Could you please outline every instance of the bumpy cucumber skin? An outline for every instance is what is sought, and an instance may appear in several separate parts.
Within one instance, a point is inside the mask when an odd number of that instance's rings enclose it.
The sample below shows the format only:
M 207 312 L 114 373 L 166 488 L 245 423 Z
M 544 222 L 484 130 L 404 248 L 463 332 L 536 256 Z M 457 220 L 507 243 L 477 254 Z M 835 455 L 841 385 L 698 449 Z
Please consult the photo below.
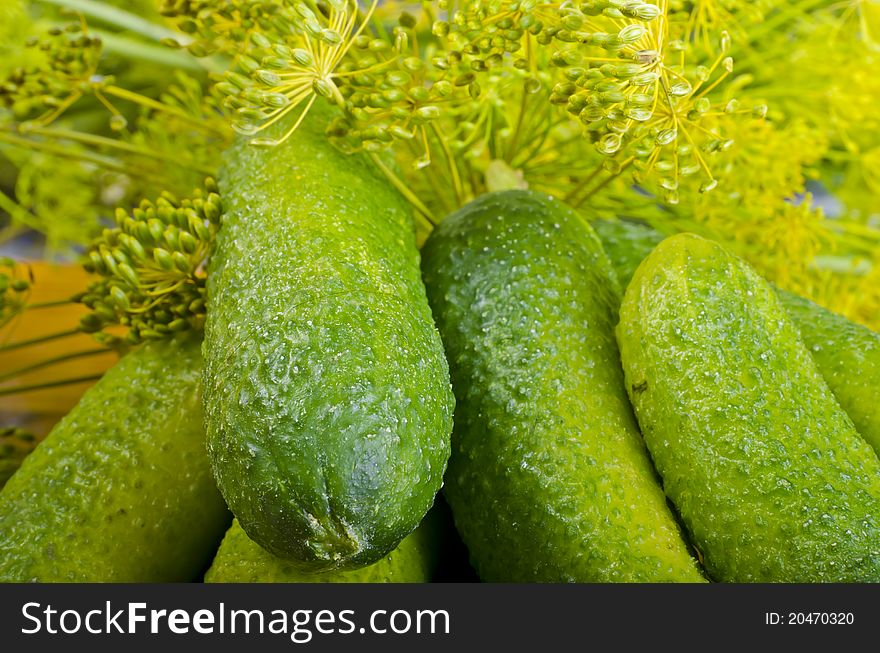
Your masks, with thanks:
M 208 280 L 209 304 L 205 340 L 205 399 L 210 455 L 221 492 L 248 535 L 271 552 L 315 570 L 366 566 L 384 557 L 421 522 L 439 491 L 449 453 L 454 401 L 441 342 L 432 320 L 421 278 L 411 212 L 404 200 L 363 156 L 344 156 L 329 144 L 323 132 L 327 116 L 314 110 L 293 137 L 275 148 L 257 148 L 241 140 L 228 151 L 220 180 L 225 209 Z
M 858 431 L 880 455 L 880 412 L 877 408 L 880 397 L 880 334 L 795 294 L 777 289 L 781 302 L 798 329 L 821 373 L 841 405 L 853 421 Z M 593 224 L 614 267 L 622 286 L 626 287 L 638 266 L 664 238 L 662 234 L 647 226 L 630 222 L 600 220 Z
M 457 401 L 452 456 L 444 490 L 473 564 L 482 580 L 524 582 L 703 581 L 670 511 L 643 444 L 626 397 L 613 330 L 620 291 L 594 231 L 570 209 L 547 196 L 527 191 L 507 191 L 483 196 L 442 221 L 423 247 L 423 272 L 431 304 L 446 347 Z
M 778 291 L 780 300 L 799 329 L 801 335 L 820 371 L 841 405 L 850 417 L 860 433 L 880 456 L 880 367 L 880 334 L 792 293 Z
M 430 581 L 438 559 L 435 528 L 430 511 L 422 524 L 402 541 L 397 548 L 372 565 L 352 570 L 336 570 L 314 573 L 305 572 L 299 565 L 273 555 L 250 539 L 236 519 L 227 533 L 205 578 L 206 583 L 425 583 Z
M 0 493 L 0 582 L 177 582 L 195 580 L 208 563 L 228 524 L 228 513 L 212 477 L 205 446 L 200 394 L 201 356 L 197 339 L 149 343 L 119 360 L 25 460 Z
M 641 264 L 624 295 L 617 334 L 628 388 L 646 442 L 668 493 L 703 556 L 705 568 L 715 580 L 730 582 L 823 582 L 880 581 L 880 461 L 836 401 L 771 286 L 747 265 L 712 242 L 687 233 L 667 239 Z

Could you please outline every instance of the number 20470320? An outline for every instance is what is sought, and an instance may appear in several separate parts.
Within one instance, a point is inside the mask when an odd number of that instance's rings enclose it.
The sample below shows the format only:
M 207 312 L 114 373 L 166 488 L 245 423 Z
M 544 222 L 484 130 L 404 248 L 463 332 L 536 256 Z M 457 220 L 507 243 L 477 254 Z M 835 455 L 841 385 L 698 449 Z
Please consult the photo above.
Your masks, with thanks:
M 765 612 L 765 624 L 770 625 L 852 625 L 854 622 L 854 614 L 851 612 L 789 612 L 785 613 L 773 612 Z

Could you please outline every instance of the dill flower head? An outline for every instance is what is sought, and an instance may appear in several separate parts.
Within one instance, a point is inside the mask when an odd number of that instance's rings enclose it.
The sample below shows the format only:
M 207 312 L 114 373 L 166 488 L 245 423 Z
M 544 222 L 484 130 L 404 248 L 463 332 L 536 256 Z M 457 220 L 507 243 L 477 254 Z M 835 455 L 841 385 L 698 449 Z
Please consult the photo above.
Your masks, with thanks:
M 85 262 L 85 269 L 100 276 L 78 300 L 92 310 L 81 321 L 81 330 L 95 334 L 110 325 L 121 325 L 127 328 L 126 342 L 133 344 L 149 339 L 161 339 L 178 332 L 201 327 L 205 311 L 206 264 L 218 226 L 222 208 L 214 180 L 207 179 L 203 190 L 196 190 L 191 198 L 179 199 L 165 191 L 155 202 L 145 200 L 130 212 L 118 208 L 115 218 L 116 227 L 105 231 L 90 247 Z M 105 333 L 98 337 L 111 345 L 116 338 Z

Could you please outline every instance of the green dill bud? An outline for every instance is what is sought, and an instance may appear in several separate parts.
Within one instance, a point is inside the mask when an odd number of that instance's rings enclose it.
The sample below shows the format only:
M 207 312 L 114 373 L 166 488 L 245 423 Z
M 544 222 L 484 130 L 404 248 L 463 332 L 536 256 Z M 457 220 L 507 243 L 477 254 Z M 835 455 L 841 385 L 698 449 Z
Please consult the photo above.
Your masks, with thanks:
M 291 56 L 290 57 L 297 65 L 308 68 L 314 66 L 314 60 L 311 54 L 305 49 L 298 48 L 291 51 Z
M 404 87 L 410 83 L 412 79 L 411 75 L 404 71 L 392 71 L 385 74 L 383 80 L 388 84 L 396 88 Z
M 94 333 L 100 331 L 104 325 L 103 321 L 94 313 L 88 313 L 80 318 L 79 325 L 80 330 L 86 333 Z
M 279 75 L 272 71 L 264 69 L 258 69 L 253 72 L 254 78 L 263 85 L 270 86 L 277 86 L 281 83 L 281 79 Z
M 701 97 L 694 102 L 694 108 L 698 113 L 703 114 L 707 112 L 711 109 L 711 101 L 705 97 Z
M 408 90 L 409 97 L 416 102 L 426 102 L 429 98 L 430 94 L 429 90 L 422 86 L 415 86 Z
M 718 184 L 717 180 L 713 178 L 701 184 L 699 188 L 699 193 L 705 193 L 710 192 L 716 188 Z
M 414 29 L 417 24 L 417 18 L 411 14 L 405 11 L 403 11 L 398 18 L 398 22 L 400 26 L 406 29 Z
M 416 57 L 406 57 L 402 62 L 403 67 L 410 72 L 417 72 L 421 71 L 424 67 L 424 62 L 420 58 Z
M 426 105 L 415 110 L 414 115 L 415 118 L 421 121 L 437 120 L 441 115 L 439 107 L 432 105 Z
M 450 95 L 453 91 L 453 87 L 451 83 L 445 80 L 441 80 L 434 83 L 432 90 L 436 92 L 440 97 L 446 97 Z
M 178 318 L 172 321 L 168 325 L 168 329 L 173 332 L 181 332 L 189 330 L 192 326 L 188 320 Z
M 128 297 L 124 291 L 116 286 L 110 287 L 109 297 L 116 307 L 124 312 L 130 308 L 130 303 Z
M 400 102 L 406 98 L 406 94 L 398 88 L 384 90 L 381 94 L 384 99 L 389 102 L 392 103 Z
M 180 234 L 180 245 L 183 252 L 189 254 L 194 253 L 198 247 L 198 241 L 193 235 L 183 230 Z
M 633 23 L 626 26 L 619 31 L 617 36 L 623 44 L 632 44 L 640 40 L 648 32 L 647 28 L 640 24 Z
M 180 230 L 173 226 L 169 226 L 163 233 L 163 240 L 167 247 L 171 251 L 177 251 L 181 249 L 180 240 Z
M 677 139 L 677 130 L 672 128 L 667 128 L 659 131 L 655 137 L 656 144 L 661 147 L 668 145 Z
M 264 35 L 258 32 L 252 32 L 251 35 L 251 42 L 257 47 L 263 49 L 269 49 L 272 45 L 271 41 Z
M 389 132 L 394 138 L 402 140 L 410 140 L 414 138 L 414 134 L 400 125 L 391 125 L 388 129 Z
M 669 91 L 671 95 L 679 97 L 683 97 L 689 95 L 692 90 L 690 83 L 686 81 L 679 81 L 671 86 Z
M 172 255 L 172 260 L 175 267 L 181 272 L 188 274 L 192 272 L 193 268 L 191 260 L 186 255 L 179 251 L 174 251 Z
M 225 74 L 225 79 L 231 84 L 241 90 L 247 89 L 251 84 L 250 79 L 234 71 L 227 71 Z
M 628 106 L 625 111 L 626 116 L 630 119 L 639 122 L 645 122 L 651 119 L 653 112 L 649 109 L 639 106 Z
M 198 298 L 191 301 L 187 307 L 190 312 L 195 315 L 201 314 L 205 312 L 206 303 L 203 298 Z
M 163 269 L 167 271 L 173 270 L 175 266 L 171 254 L 167 251 L 161 248 L 153 248 L 153 257 L 156 263 Z
M 630 78 L 630 83 L 635 86 L 648 86 L 656 83 L 660 76 L 656 72 L 650 71 L 646 71 Z
M 127 284 L 133 288 L 137 288 L 140 284 L 140 280 L 137 274 L 134 270 L 134 268 L 126 263 L 122 263 L 119 267 L 119 275 Z
M 436 36 L 440 38 L 444 38 L 448 36 L 450 31 L 450 27 L 448 22 L 444 21 L 435 21 L 432 27 L 432 33 Z
M 645 21 L 652 21 L 659 17 L 661 12 L 660 8 L 656 5 L 638 2 L 639 3 L 628 3 L 626 10 L 629 16 Z
M 606 155 L 614 155 L 620 148 L 622 143 L 622 139 L 620 135 L 615 133 L 605 134 L 597 143 L 596 147 L 599 152 Z
M 108 271 L 113 274 L 117 274 L 117 262 L 108 249 L 102 247 L 103 251 L 100 251 L 100 256 L 104 264 L 104 268 Z
M 321 97 L 332 98 L 337 90 L 335 85 L 330 79 L 316 79 L 312 85 L 314 92 Z

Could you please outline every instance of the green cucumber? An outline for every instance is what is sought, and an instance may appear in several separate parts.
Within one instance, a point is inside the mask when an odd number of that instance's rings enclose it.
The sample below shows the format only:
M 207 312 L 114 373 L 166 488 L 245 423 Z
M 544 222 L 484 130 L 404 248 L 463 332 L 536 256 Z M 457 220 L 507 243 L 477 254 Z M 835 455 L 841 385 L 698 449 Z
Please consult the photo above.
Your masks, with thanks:
M 443 220 L 423 247 L 423 272 L 435 317 L 447 351 L 457 402 L 452 456 L 444 491 L 477 573 L 486 581 L 703 581 L 670 510 L 637 429 L 625 391 L 614 337 L 619 291 L 609 263 L 593 230 L 573 210 L 545 195 L 525 190 L 486 194 Z
M 624 296 L 617 333 L 628 389 L 642 432 L 665 487 L 702 555 L 706 569 L 715 580 L 731 582 L 815 582 L 880 581 L 880 461 L 834 397 L 772 287 L 751 268 L 717 244 L 694 235 L 684 234 L 665 239 L 639 267 Z
M 315 573 L 305 572 L 299 565 L 273 555 L 250 539 L 236 520 L 227 533 L 205 578 L 206 583 L 425 583 L 430 581 L 438 562 L 437 539 L 438 524 L 432 509 L 418 528 L 401 541 L 398 547 L 372 565 L 352 570 L 333 570 Z
M 176 582 L 196 579 L 209 561 L 228 523 L 228 513 L 214 482 L 205 448 L 200 392 L 201 356 L 197 339 L 149 343 L 125 356 L 85 393 L 77 405 L 25 459 L 0 493 L 0 582 Z
M 880 334 L 795 294 L 778 290 L 779 297 L 789 316 L 793 320 L 825 380 L 864 438 L 880 455 L 880 411 L 876 408 L 880 400 Z M 621 284 L 625 288 L 639 264 L 664 239 L 663 235 L 647 226 L 625 221 L 608 221 L 601 220 L 593 223 L 614 266 Z
M 273 553 L 313 570 L 363 567 L 384 557 L 421 522 L 439 490 L 449 453 L 453 403 L 447 365 L 422 284 L 411 212 L 406 202 L 364 155 L 344 156 L 329 143 L 323 131 L 327 114 L 314 110 L 291 138 L 276 147 L 258 148 L 241 139 L 227 152 L 220 181 L 225 210 L 211 263 L 208 284 L 209 301 L 204 347 L 206 362 L 204 389 L 210 455 L 220 490 L 248 536 Z
M 784 291 L 778 291 L 779 297 L 788 314 L 798 327 L 801 335 L 820 371 L 841 405 L 850 417 L 860 433 L 880 456 L 880 348 L 880 334 L 869 329 L 797 295 Z

